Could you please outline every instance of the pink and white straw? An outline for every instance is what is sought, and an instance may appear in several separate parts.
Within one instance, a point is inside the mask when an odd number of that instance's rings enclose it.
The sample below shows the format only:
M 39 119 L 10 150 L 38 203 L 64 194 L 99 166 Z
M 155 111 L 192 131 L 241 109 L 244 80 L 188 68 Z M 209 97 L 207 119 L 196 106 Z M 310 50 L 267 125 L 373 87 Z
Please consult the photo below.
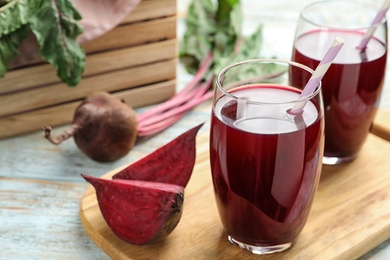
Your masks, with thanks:
M 360 50 L 364 50 L 366 47 L 369 41 L 373 35 L 376 30 L 378 26 L 375 26 L 379 23 L 380 23 L 385 16 L 390 6 L 390 0 L 385 0 L 385 1 L 380 9 L 376 15 L 374 19 L 371 24 L 371 27 L 368 29 L 363 37 L 363 38 L 357 47 Z
M 335 58 L 344 44 L 345 43 L 343 39 L 339 37 L 336 37 L 330 48 L 328 50 L 314 72 L 304 88 L 298 99 L 297 103 L 295 104 L 293 108 L 288 111 L 289 114 L 297 115 L 302 113 L 303 109 L 306 104 L 308 100 L 304 98 L 310 95 L 315 91 L 321 80 L 329 68 Z

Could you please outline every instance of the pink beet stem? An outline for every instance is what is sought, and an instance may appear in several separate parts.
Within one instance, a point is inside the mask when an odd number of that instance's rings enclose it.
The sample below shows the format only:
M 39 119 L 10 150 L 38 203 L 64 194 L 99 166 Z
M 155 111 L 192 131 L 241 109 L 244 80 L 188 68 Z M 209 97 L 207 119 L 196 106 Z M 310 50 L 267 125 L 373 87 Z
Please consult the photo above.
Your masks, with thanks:
M 212 54 L 210 53 L 206 58 L 190 83 L 181 91 L 170 99 L 152 108 L 137 116 L 137 120 L 139 124 L 144 120 L 147 118 L 154 116 L 154 115 L 176 106 L 181 103 L 188 101 L 186 100 L 183 101 L 182 96 L 188 93 L 188 91 L 195 87 L 199 81 L 203 78 L 209 67 L 212 61 Z
M 160 107 L 161 111 L 156 110 L 154 114 L 147 117 L 142 118 L 142 120 L 138 118 L 138 126 L 142 126 L 142 125 L 146 124 L 156 116 L 165 112 L 173 108 L 183 104 L 190 101 L 190 100 L 194 98 L 195 94 L 198 92 L 198 88 L 191 91 L 193 92 L 185 93 L 185 96 L 181 91 L 181 93 L 177 95 L 176 94 L 174 99 L 170 100 L 168 106 L 167 102 L 166 102 L 161 105 L 167 105 L 167 106 L 164 107 L 164 110 L 162 110 L 162 106 Z
M 213 58 L 212 54 L 210 53 L 206 58 L 197 72 L 192 80 L 183 90 L 179 92 L 176 96 L 181 96 L 187 93 L 191 90 L 205 77 L 207 70 L 210 66 L 212 62 L 212 58 Z
M 184 111 L 183 113 L 179 114 L 176 115 L 169 118 L 164 121 L 159 122 L 150 126 L 146 126 L 138 129 L 138 136 L 148 136 L 157 133 L 162 130 L 165 129 L 170 126 L 176 122 L 186 114 Z
M 172 116 L 168 115 L 168 117 L 161 118 L 165 120 L 166 121 L 161 121 L 158 123 L 152 125 L 144 126 L 145 127 L 139 129 L 138 131 L 138 135 L 141 136 L 147 136 L 161 131 L 165 129 L 169 126 L 176 122 L 183 116 L 184 116 L 185 112 L 191 109 L 195 106 L 212 97 L 213 93 L 212 92 L 208 92 L 200 98 L 186 104 L 178 108 L 173 111 L 171 111 L 173 115 Z
M 180 113 L 189 109 L 209 98 L 203 99 L 202 98 L 210 87 L 211 87 L 212 83 L 212 79 L 209 79 L 208 81 L 203 84 L 199 87 L 192 91 L 192 93 L 191 97 L 188 102 L 179 107 L 175 107 L 165 112 L 146 119 L 140 122 L 138 126 L 140 130 L 141 128 L 145 126 L 154 124 L 155 123 L 166 119 L 178 113 Z M 199 100 L 203 100 L 201 101 L 199 103 Z M 196 104 L 194 105 L 191 104 Z
M 142 126 L 138 131 L 143 132 L 155 127 L 156 122 L 171 122 L 171 117 L 175 117 L 177 115 L 187 111 L 191 109 L 197 105 L 212 97 L 213 93 L 211 91 L 197 99 L 192 100 L 191 102 L 187 103 L 184 105 L 177 108 L 171 110 L 165 114 L 164 114 L 158 118 L 160 120 L 155 120 L 155 123 L 148 125 Z M 163 128 L 159 130 L 162 130 L 166 128 Z M 164 120 L 169 120 L 167 121 L 162 121 Z
M 164 111 L 151 117 L 147 118 L 137 124 L 139 129 L 143 127 L 144 126 L 153 124 L 161 120 L 161 117 L 163 117 L 168 113 L 181 105 L 188 103 L 202 95 L 206 92 L 210 85 L 205 83 L 198 87 L 197 87 L 189 93 L 187 95 L 185 99 L 185 102 L 181 102 L 177 104 L 179 105 L 178 106 L 173 107 L 169 110 Z
M 156 133 L 165 129 L 169 126 L 176 122 L 183 116 L 184 116 L 187 111 L 191 109 L 195 106 L 212 97 L 214 92 L 210 91 L 203 94 L 198 96 L 198 97 L 193 99 L 189 102 L 179 107 L 173 109 L 162 115 L 160 115 L 159 120 L 154 123 L 147 125 L 141 126 L 138 130 L 138 136 L 147 136 Z M 211 87 L 212 78 L 210 81 L 210 85 Z

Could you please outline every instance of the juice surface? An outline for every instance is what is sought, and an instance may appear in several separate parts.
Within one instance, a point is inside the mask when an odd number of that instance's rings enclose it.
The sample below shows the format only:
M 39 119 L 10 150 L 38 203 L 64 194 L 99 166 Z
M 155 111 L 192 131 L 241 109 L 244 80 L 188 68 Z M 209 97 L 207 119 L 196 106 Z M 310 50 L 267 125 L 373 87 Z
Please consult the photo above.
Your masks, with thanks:
M 387 53 L 385 45 L 377 39 L 373 38 L 370 40 L 366 50 L 362 54 L 356 47 L 363 36 L 361 33 L 350 31 L 327 30 L 326 32 L 317 30 L 306 34 L 299 37 L 296 41 L 293 52 L 293 60 L 314 69 L 318 66 L 319 62 L 335 37 L 341 37 L 346 41 L 344 45 L 322 80 L 322 88 L 324 103 L 326 124 L 325 137 L 325 156 L 332 157 L 350 157 L 357 154 L 364 142 L 369 132 L 372 121 L 375 116 L 381 91 L 382 90 L 385 72 Z
M 231 99 L 223 98 L 218 100 L 213 110 L 211 122 L 210 151 L 210 159 L 217 205 L 224 226 L 228 234 L 238 241 L 253 245 L 281 244 L 291 242 L 302 229 L 307 217 L 319 177 L 318 167 L 321 162 L 323 125 L 317 104 L 309 102 L 302 117 L 296 118 L 287 115 L 286 111 L 291 105 L 279 106 L 279 110 L 272 106 L 250 107 L 244 116 L 240 119 L 239 103 Z M 231 92 L 236 96 L 245 97 L 258 101 L 262 99 L 266 100 L 283 101 L 296 99 L 300 92 L 278 86 L 260 87 L 252 86 Z

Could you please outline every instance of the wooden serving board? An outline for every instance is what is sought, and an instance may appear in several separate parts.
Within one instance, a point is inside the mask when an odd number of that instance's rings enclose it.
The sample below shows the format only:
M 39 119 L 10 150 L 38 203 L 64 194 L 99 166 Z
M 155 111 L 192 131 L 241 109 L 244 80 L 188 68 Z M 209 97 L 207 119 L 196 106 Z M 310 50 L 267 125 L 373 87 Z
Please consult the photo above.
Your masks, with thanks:
M 378 245 L 390 237 L 390 161 L 387 157 L 390 153 L 390 143 L 377 136 L 370 134 L 359 157 L 354 162 L 338 166 L 324 167 L 320 183 L 308 221 L 296 243 L 290 250 L 280 253 L 261 257 L 261 259 L 355 259 Z M 185 192 L 185 198 L 182 219 L 174 231 L 163 241 L 151 245 L 137 246 L 131 245 L 116 237 L 107 226 L 101 214 L 97 203 L 94 189 L 90 186 L 81 201 L 80 215 L 82 224 L 90 238 L 106 253 L 114 259 L 254 259 L 259 257 L 229 243 L 223 230 L 215 204 L 208 158 L 208 135 L 198 135 L 197 142 L 197 159 L 193 174 Z M 118 171 L 118 169 L 103 175 L 108 178 Z

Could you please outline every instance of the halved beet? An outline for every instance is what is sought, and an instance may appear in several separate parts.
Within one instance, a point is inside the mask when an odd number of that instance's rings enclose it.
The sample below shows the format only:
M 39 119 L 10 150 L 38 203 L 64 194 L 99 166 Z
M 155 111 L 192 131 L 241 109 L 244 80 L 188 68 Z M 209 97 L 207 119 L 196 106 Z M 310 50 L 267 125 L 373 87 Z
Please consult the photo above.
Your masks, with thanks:
M 119 172 L 113 176 L 113 179 L 118 179 L 137 180 L 150 181 L 174 184 L 186 187 L 187 184 L 190 178 L 194 167 L 196 156 L 196 136 L 198 131 L 202 126 L 204 124 L 200 124 L 184 133 L 165 145 L 161 147 L 147 156 L 132 164 Z
M 114 234 L 125 241 L 136 245 L 140 245 L 157 241 L 162 239 L 172 232 L 179 222 L 182 214 L 182 209 L 184 197 L 184 188 L 178 185 L 154 182 L 150 182 L 131 180 L 111 180 L 84 175 L 82 174 L 85 180 L 92 184 L 96 191 L 99 208 L 106 222 Z

